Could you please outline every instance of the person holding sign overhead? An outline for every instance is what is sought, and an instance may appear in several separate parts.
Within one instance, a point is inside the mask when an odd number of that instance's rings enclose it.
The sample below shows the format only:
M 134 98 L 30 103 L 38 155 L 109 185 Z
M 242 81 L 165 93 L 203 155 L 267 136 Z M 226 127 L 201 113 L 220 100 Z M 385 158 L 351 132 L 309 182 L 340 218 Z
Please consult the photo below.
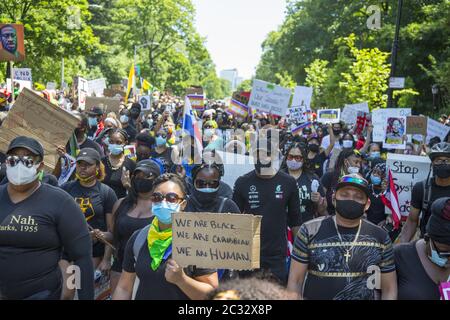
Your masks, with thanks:
M 150 225 L 143 229 L 136 231 L 128 242 L 125 252 L 122 274 L 117 287 L 113 296 L 113 300 L 131 300 L 136 277 L 140 278 L 135 300 L 204 300 L 212 290 L 218 287 L 218 278 L 215 270 L 197 268 L 193 266 L 182 268 L 171 258 L 172 250 L 172 213 L 184 211 L 186 204 L 186 187 L 184 181 L 175 174 L 164 174 L 155 179 L 151 198 L 152 204 L 152 212 L 155 217 Z

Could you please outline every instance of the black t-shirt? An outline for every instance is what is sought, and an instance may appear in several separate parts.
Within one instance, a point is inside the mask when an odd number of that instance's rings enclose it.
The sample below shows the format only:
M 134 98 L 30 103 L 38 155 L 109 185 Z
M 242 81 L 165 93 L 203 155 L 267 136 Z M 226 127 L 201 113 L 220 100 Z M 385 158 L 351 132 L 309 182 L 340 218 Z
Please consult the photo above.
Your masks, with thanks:
M 315 218 L 317 208 L 311 200 L 311 185 L 313 180 L 320 181 L 319 177 L 315 175 L 310 175 L 303 171 L 302 174 L 297 180 L 298 187 L 299 191 L 300 207 L 301 221 L 302 224 Z M 318 191 L 323 198 L 325 193 L 321 185 L 319 185 Z
M 23 299 L 46 290 L 53 292 L 58 290 L 62 283 L 61 273 L 58 263 L 60 259 L 62 247 L 66 248 L 67 252 L 71 256 L 73 246 L 83 238 L 89 236 L 88 229 L 83 215 L 72 197 L 60 189 L 43 183 L 40 188 L 28 198 L 16 204 L 11 202 L 7 189 L 7 185 L 0 186 L 0 290 L 2 297 L 6 299 Z
M 319 152 L 314 158 L 310 160 L 311 163 L 315 173 L 318 177 L 322 177 L 323 175 L 323 166 L 325 162 L 327 159 L 327 157 L 324 152 Z
M 394 255 L 397 272 L 398 290 L 398 300 L 440 300 L 440 295 L 438 285 L 429 277 L 424 268 L 417 252 L 416 245 L 417 241 L 397 245 L 394 249 Z
M 139 251 L 136 263 L 134 257 L 133 248 L 135 240 L 139 231 L 138 229 L 132 236 L 128 242 L 125 251 L 123 267 L 123 270 L 130 273 L 136 273 L 136 275 L 140 280 L 135 299 L 138 300 L 189 300 L 186 294 L 177 286 L 168 282 L 165 277 L 165 272 L 167 260 L 171 258 L 171 254 L 166 260 L 162 261 L 156 272 L 152 270 L 151 265 L 152 259 L 149 252 L 147 239 Z M 193 267 L 184 268 L 184 272 L 191 278 L 212 274 L 217 271 L 210 269 L 202 269 Z
M 129 125 L 125 128 L 122 129 L 128 134 L 129 138 L 129 143 L 133 143 L 135 142 L 136 134 L 137 136 L 137 131 L 135 127 L 131 125 Z
M 443 187 L 435 184 L 434 178 L 431 178 L 431 196 L 430 201 L 428 205 L 428 209 L 423 218 L 420 222 L 420 228 L 422 235 L 425 234 L 425 228 L 430 216 L 430 210 L 433 202 L 437 199 L 444 197 L 448 197 L 450 194 L 450 186 Z M 411 206 L 417 209 L 422 210 L 422 203 L 424 196 L 424 185 L 426 182 L 426 180 L 418 182 L 414 185 L 412 190 L 411 197 Z
M 336 185 L 333 185 L 333 181 L 334 171 L 329 171 L 324 174 L 321 178 L 321 184 L 326 190 L 327 209 L 329 214 L 332 215 L 336 214 L 335 213 L 335 209 L 332 202 L 332 196 L 335 191 L 335 189 Z
M 122 178 L 123 168 L 124 166 L 130 172 L 130 177 L 136 167 L 136 163 L 132 160 L 126 157 L 121 167 L 113 170 L 108 157 L 106 157 L 101 160 L 105 167 L 105 172 L 106 174 L 103 183 L 112 188 L 118 199 L 126 197 L 127 191 L 123 186 L 121 178 Z
M 371 203 L 369 208 L 366 213 L 367 215 L 367 219 L 371 222 L 377 225 L 386 219 L 385 209 L 385 205 L 383 203 L 381 199 L 381 194 L 382 194 L 381 190 L 379 191 L 372 189 L 373 192 L 370 193 L 370 199 Z
M 344 255 L 354 241 L 358 228 L 350 228 L 338 227 L 345 245 L 343 246 L 337 233 L 333 217 L 314 219 L 302 225 L 295 239 L 292 258 L 300 263 L 308 264 L 308 273 L 304 289 L 304 298 L 314 300 L 371 300 L 379 298 L 379 293 L 369 288 L 367 284 L 371 274 L 370 266 L 378 266 L 383 274 L 395 271 L 392 243 L 387 233 L 380 228 L 365 220 L 362 220 L 361 230 L 357 243 L 350 252 L 351 256 L 347 263 Z
M 262 215 L 261 232 L 261 258 L 279 258 L 284 259 L 286 255 L 287 241 L 287 227 L 296 227 L 301 225 L 299 193 L 296 180 L 285 173 L 280 171 L 271 179 L 263 179 L 257 176 L 255 170 L 237 179 L 234 187 L 233 200 L 238 206 L 242 213 L 258 215 Z
M 184 211 L 187 212 L 211 212 L 216 213 L 214 212 L 221 213 L 241 213 L 238 206 L 231 199 L 225 198 L 218 196 L 212 201 L 208 203 L 203 202 L 196 199 L 195 195 L 190 195 L 188 200 L 187 205 Z M 220 207 L 223 203 L 222 210 L 219 212 Z
M 161 153 L 157 153 L 156 150 L 152 150 L 150 156 L 151 159 L 155 159 L 156 160 L 163 165 L 164 169 L 164 172 L 169 172 L 172 166 L 173 166 L 173 162 L 171 158 L 172 150 L 172 148 L 168 147 L 167 147 L 165 151 Z
M 79 206 L 84 215 L 86 220 L 91 227 L 105 232 L 107 229 L 106 214 L 112 214 L 112 210 L 117 198 L 113 190 L 106 185 L 99 182 L 93 187 L 89 188 L 84 187 L 77 181 L 72 181 L 63 185 L 61 188 L 71 195 Z M 94 243 L 93 250 L 93 257 L 102 257 L 104 253 L 104 244 L 98 241 Z

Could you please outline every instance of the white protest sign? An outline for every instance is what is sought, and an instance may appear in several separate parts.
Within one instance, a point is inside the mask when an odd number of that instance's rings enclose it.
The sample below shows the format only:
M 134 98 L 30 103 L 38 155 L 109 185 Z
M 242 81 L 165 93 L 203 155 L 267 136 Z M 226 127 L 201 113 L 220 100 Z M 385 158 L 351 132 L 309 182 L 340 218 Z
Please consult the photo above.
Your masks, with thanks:
M 32 82 L 32 72 L 30 68 L 13 68 L 14 76 L 14 81 L 19 80 Z
M 77 87 L 78 91 L 78 107 L 83 110 L 85 110 L 86 104 L 86 98 L 88 94 L 89 89 L 88 82 L 87 80 L 80 77 L 78 77 L 78 83 Z
M 303 123 L 308 121 L 308 114 L 307 107 L 305 106 L 300 106 L 298 107 L 292 107 L 288 109 L 289 113 L 289 118 L 291 123 Z
M 427 134 L 426 141 L 427 145 L 431 139 L 436 136 L 439 137 L 443 142 L 450 130 L 450 126 L 447 126 L 437 121 L 430 118 L 428 118 Z
M 259 80 L 253 80 L 253 87 L 248 106 L 262 112 L 270 113 L 283 117 L 286 115 L 286 111 L 288 107 L 291 95 L 291 90 L 274 84 Z
M 141 96 L 139 99 L 139 103 L 140 103 L 142 107 L 142 111 L 149 111 L 151 108 L 151 97 L 149 96 Z
M 322 123 L 339 123 L 340 119 L 340 109 L 323 109 L 317 111 L 317 122 Z
M 56 90 L 57 84 L 54 82 L 47 82 L 46 87 L 47 90 Z
M 104 89 L 106 89 L 107 88 L 106 83 L 106 79 L 102 78 L 98 79 L 96 79 L 88 81 L 88 95 L 91 96 L 95 95 L 97 97 L 103 97 L 104 95 Z
M 61 159 L 61 174 L 58 180 L 58 185 L 60 186 L 67 182 L 75 170 L 76 168 L 76 159 L 66 153 L 63 158 L 62 156 Z
M 430 160 L 428 157 L 416 156 L 400 154 L 388 153 L 387 160 L 387 169 L 391 170 L 398 197 L 400 213 L 405 221 L 408 216 L 411 206 L 411 194 L 414 184 L 427 178 L 430 168 Z M 390 210 L 386 208 L 386 212 L 390 214 Z
M 406 117 L 388 117 L 385 124 L 386 132 L 386 136 L 383 142 L 383 148 L 390 149 L 405 149 L 406 145 L 406 141 L 405 138 L 407 125 L 406 121 Z
M 411 115 L 411 109 L 405 108 L 389 108 L 385 109 L 381 109 L 373 110 L 372 113 L 373 136 L 373 142 L 384 142 L 386 135 L 386 125 L 388 117 L 405 117 Z
M 173 213 L 172 236 L 173 234 L 172 256 L 179 266 L 185 267 L 193 265 L 199 268 L 229 269 L 238 270 L 250 270 L 259 268 L 260 264 L 260 240 L 261 216 L 256 216 L 249 214 L 211 213 L 198 213 L 182 212 L 184 213 Z
M 300 106 L 306 106 L 306 109 L 309 110 L 311 109 L 311 103 L 313 92 L 313 87 L 297 86 L 294 91 L 294 97 L 293 95 L 292 105 L 293 107 Z
M 347 124 L 355 124 L 357 120 L 357 116 L 359 111 L 366 113 L 369 113 L 369 109 L 368 104 L 367 102 L 363 102 L 361 103 L 346 105 L 345 104 L 344 108 L 341 113 L 341 120 L 342 120 Z
M 32 90 L 32 82 L 30 81 L 18 80 L 14 79 L 14 83 L 17 84 L 19 84 L 19 94 L 25 88 Z M 11 88 L 11 79 L 9 78 L 7 78 L 7 88 Z
M 219 155 L 224 167 L 224 175 L 221 180 L 228 184 L 232 188 L 239 177 L 244 175 L 254 170 L 254 162 L 253 157 L 242 154 L 238 154 L 226 152 L 218 151 L 215 152 Z

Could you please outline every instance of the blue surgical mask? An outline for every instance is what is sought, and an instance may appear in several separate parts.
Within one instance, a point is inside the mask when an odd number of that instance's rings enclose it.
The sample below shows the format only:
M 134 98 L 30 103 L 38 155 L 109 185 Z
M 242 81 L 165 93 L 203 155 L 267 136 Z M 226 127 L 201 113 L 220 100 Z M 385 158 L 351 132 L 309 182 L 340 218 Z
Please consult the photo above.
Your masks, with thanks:
M 98 123 L 96 118 L 90 117 L 88 119 L 88 123 L 90 127 L 98 126 L 97 125 Z
M 371 180 L 372 184 L 377 186 L 381 185 L 381 181 L 382 181 L 380 177 L 372 175 L 371 176 Z
M 213 193 L 217 192 L 219 188 L 197 188 L 198 191 L 204 193 Z
M 380 152 L 376 151 L 377 152 L 372 152 L 370 153 L 370 157 L 373 159 L 380 158 L 381 155 Z
M 116 155 L 120 155 L 122 153 L 124 149 L 122 145 L 113 144 L 109 144 L 108 148 L 111 153 L 111 154 Z
M 147 124 L 148 122 L 149 127 L 152 127 L 154 121 L 152 120 L 154 119 L 147 119 Z
M 121 115 L 119 119 L 121 123 L 128 123 L 129 121 L 129 117 L 125 115 Z
M 158 220 L 159 221 L 164 224 L 171 224 L 172 222 L 172 214 L 180 211 L 180 204 L 176 204 L 168 203 L 167 201 L 163 201 L 159 203 L 154 203 L 152 206 L 152 212 L 153 214 Z
M 104 144 L 109 146 L 109 141 L 110 143 L 109 138 L 110 137 L 106 137 L 103 142 L 104 142 Z
M 430 242 L 430 246 L 432 255 L 430 256 L 429 257 L 429 258 L 433 263 L 442 268 L 444 268 L 447 264 L 449 259 L 440 257 L 437 251 L 432 248 L 431 241 Z
M 156 138 L 156 142 L 157 146 L 162 146 L 166 144 L 167 143 L 166 139 L 162 138 L 161 136 L 157 136 Z
M 349 149 L 347 148 L 352 148 L 353 146 L 353 141 L 351 140 L 343 140 L 343 143 L 342 144 L 344 148 Z

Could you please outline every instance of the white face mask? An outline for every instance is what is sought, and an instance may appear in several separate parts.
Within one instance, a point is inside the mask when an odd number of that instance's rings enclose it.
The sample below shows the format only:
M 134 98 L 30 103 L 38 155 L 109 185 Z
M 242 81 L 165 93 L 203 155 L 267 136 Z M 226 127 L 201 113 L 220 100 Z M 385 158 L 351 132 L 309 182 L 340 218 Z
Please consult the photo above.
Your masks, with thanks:
M 348 167 L 348 170 L 349 174 L 355 174 L 359 173 L 360 169 L 359 167 L 354 167 L 350 166 L 352 167 Z
M 39 164 L 35 165 L 28 169 L 21 161 L 12 167 L 6 164 L 6 171 L 7 177 L 9 182 L 15 185 L 19 186 L 28 184 L 34 181 L 38 178 L 37 168 L 39 167 Z
M 343 147 L 346 148 L 352 148 L 353 146 L 353 141 L 351 140 L 343 140 Z

